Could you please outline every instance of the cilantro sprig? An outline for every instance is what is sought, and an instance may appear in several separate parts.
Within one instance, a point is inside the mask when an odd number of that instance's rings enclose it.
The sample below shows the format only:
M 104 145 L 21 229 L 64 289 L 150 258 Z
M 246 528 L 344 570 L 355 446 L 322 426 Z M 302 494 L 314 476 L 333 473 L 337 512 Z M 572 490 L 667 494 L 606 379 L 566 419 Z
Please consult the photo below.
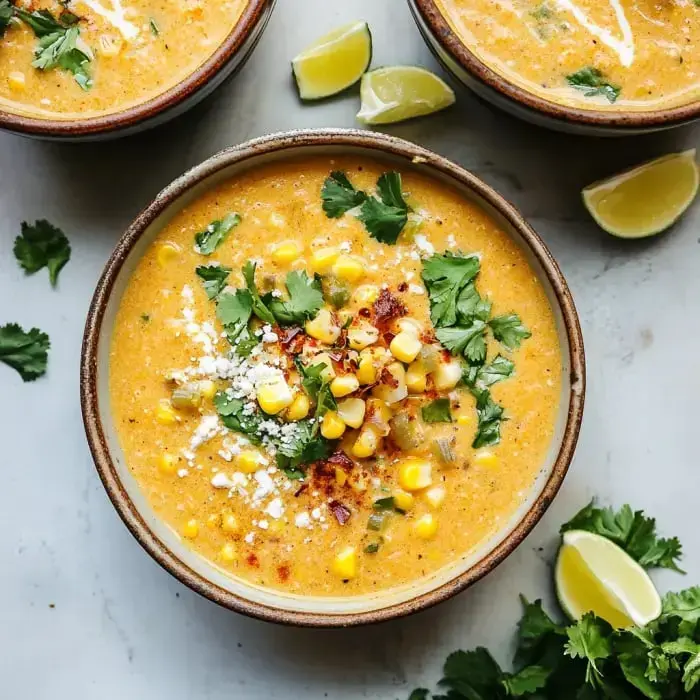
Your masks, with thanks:
M 199 253 L 206 256 L 210 255 L 226 240 L 233 229 L 240 224 L 242 219 L 239 213 L 228 213 L 223 219 L 213 221 L 208 225 L 206 229 L 195 234 L 195 250 Z
M 588 66 L 574 73 L 566 76 L 566 79 L 570 86 L 578 90 L 582 91 L 585 97 L 591 97 L 601 95 L 605 97 L 610 103 L 614 103 L 620 95 L 621 88 L 606 81 L 604 75 L 598 68 Z
M 223 290 L 226 286 L 228 277 L 232 269 L 226 266 L 217 264 L 206 265 L 198 266 L 195 271 L 198 276 L 202 279 L 204 289 L 209 299 L 215 299 Z
M 36 328 L 32 328 L 29 332 L 24 331 L 18 324 L 10 323 L 0 327 L 0 361 L 15 369 L 25 382 L 32 381 L 45 374 L 47 366 L 50 343 L 48 335 Z
M 354 187 L 344 172 L 334 170 L 324 182 L 321 191 L 322 207 L 328 218 L 338 218 L 348 212 L 359 207 L 356 216 L 364 225 L 370 236 L 383 243 L 390 245 L 396 244 L 399 235 L 406 225 L 410 208 L 403 196 L 401 174 L 394 171 L 383 173 L 378 179 L 376 189 L 378 196 L 370 195 Z
M 323 305 L 323 296 L 320 277 L 316 275 L 311 279 L 305 271 L 292 271 L 287 274 L 285 283 L 288 294 L 288 299 L 271 299 L 269 306 L 271 312 L 277 322 L 281 325 L 300 325 L 314 317 Z
M 69 242 L 63 231 L 53 225 L 46 220 L 38 220 L 32 225 L 26 222 L 21 223 L 21 234 L 15 240 L 13 251 L 16 259 L 27 274 L 32 274 L 47 266 L 51 285 L 55 286 L 60 272 L 70 259 L 71 249 Z
M 447 398 L 439 398 L 434 400 L 430 403 L 422 407 L 421 412 L 423 421 L 427 423 L 441 423 L 439 422 L 451 423 L 452 421 L 450 400 Z

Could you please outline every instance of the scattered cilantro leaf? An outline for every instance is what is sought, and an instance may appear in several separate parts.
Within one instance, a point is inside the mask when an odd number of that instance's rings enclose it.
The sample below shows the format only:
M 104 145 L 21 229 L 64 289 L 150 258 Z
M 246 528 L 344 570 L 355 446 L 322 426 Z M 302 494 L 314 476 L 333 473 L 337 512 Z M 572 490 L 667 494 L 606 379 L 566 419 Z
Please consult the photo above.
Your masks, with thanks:
M 501 668 L 484 647 L 478 647 L 472 651 L 458 651 L 448 656 L 443 671 L 444 677 L 439 684 L 461 694 L 457 696 L 478 700 L 502 697 L 502 693 L 499 692 L 503 675 Z
M 696 586 L 677 593 L 669 593 L 663 598 L 662 619 L 667 620 L 671 618 L 677 618 L 685 622 L 696 623 L 700 620 L 700 586 Z
M 2 38 L 10 23 L 14 15 L 14 9 L 8 0 L 0 0 L 0 38 Z
M 491 312 L 491 302 L 482 298 L 478 292 L 474 283 L 472 282 L 463 287 L 458 296 L 456 302 L 457 315 L 462 323 L 475 319 L 483 321 L 487 321 Z
M 363 192 L 355 189 L 344 172 L 334 170 L 324 182 L 321 192 L 322 203 L 322 207 L 324 211 L 329 218 L 339 218 L 348 211 L 360 205 L 367 199 L 367 195 Z
M 318 434 L 317 422 L 309 420 L 304 420 L 296 423 L 297 429 L 293 439 L 282 441 L 278 444 L 277 461 L 278 466 L 286 471 L 291 469 L 296 470 L 308 465 L 327 458 L 332 450 L 332 443 Z
M 149 18 L 149 26 L 151 31 L 154 36 L 159 36 L 160 32 L 159 26 L 154 18 Z
M 275 324 L 275 317 L 260 296 L 255 281 L 256 263 L 249 261 L 242 267 L 242 273 L 252 300 L 252 311 L 259 319 L 266 323 Z
M 531 333 L 523 326 L 520 317 L 516 314 L 512 313 L 506 315 L 495 317 L 489 321 L 489 325 L 496 339 L 504 345 L 507 349 L 512 350 L 519 348 L 523 340 L 531 337 Z
M 203 280 L 204 289 L 209 299 L 215 299 L 223 290 L 226 286 L 228 276 L 232 270 L 228 267 L 223 265 L 212 264 L 198 266 L 195 271 L 198 276 Z
M 270 310 L 280 325 L 302 325 L 307 320 L 312 319 L 323 305 L 323 296 L 320 277 L 316 276 L 310 278 L 305 271 L 292 271 L 287 274 L 286 281 L 286 286 L 289 296 L 288 300 L 273 299 L 269 304 Z
M 504 380 L 513 376 L 514 372 L 514 363 L 510 360 L 498 354 L 491 362 L 478 368 L 477 381 L 486 388 L 500 381 Z
M 500 440 L 500 428 L 503 418 L 504 411 L 503 407 L 493 401 L 490 393 L 487 389 L 481 390 L 476 388 L 471 390 L 476 400 L 476 407 L 478 419 L 478 425 L 476 434 L 472 444 L 472 448 L 476 449 L 497 444 Z
M 392 171 L 384 173 L 378 178 L 377 185 L 377 191 L 382 202 L 387 206 L 408 211 L 409 207 L 403 196 L 401 175 L 398 172 Z
M 32 225 L 22 221 L 21 230 L 21 235 L 16 238 L 13 250 L 15 256 L 20 265 L 28 274 L 32 274 L 43 268 L 47 267 L 51 284 L 55 286 L 60 272 L 70 259 L 71 249 L 68 239 L 62 231 L 45 220 L 38 220 Z
M 299 358 L 296 358 L 296 365 L 302 377 L 302 386 L 310 397 L 315 400 L 324 382 L 322 377 L 323 373 L 326 369 L 326 364 L 322 362 L 308 365 L 304 365 Z
M 605 97 L 610 103 L 614 103 L 620 95 L 621 87 L 609 83 L 604 79 L 604 75 L 599 69 L 592 67 L 586 67 L 565 77 L 571 87 L 583 91 L 585 97 L 589 97 L 601 95 Z
M 553 670 L 542 666 L 533 665 L 524 668 L 513 675 L 507 674 L 502 680 L 503 685 L 510 697 L 519 697 L 526 696 L 530 697 L 530 694 L 542 689 L 546 686 L 547 681 Z
M 413 691 L 409 697 L 409 700 L 426 700 L 428 691 L 425 689 L 418 689 Z M 378 552 L 380 547 L 380 542 L 373 542 L 366 545 L 363 551 L 368 554 L 374 554 Z
M 377 192 L 380 198 L 372 197 L 366 197 L 358 216 L 371 236 L 380 242 L 391 245 L 395 244 L 408 219 L 409 208 L 403 197 L 401 186 L 401 175 L 397 172 L 388 172 L 381 175 L 377 183 Z
M 140 316 L 141 321 L 145 324 L 150 322 L 151 318 L 150 314 L 143 312 Z
M 599 661 L 611 657 L 612 651 L 611 638 L 612 628 L 608 623 L 591 613 L 586 613 L 581 620 L 567 628 L 568 641 L 565 645 L 564 653 L 574 658 L 580 658 L 587 661 L 586 680 L 590 682 L 601 675 L 598 665 Z
M 236 213 L 229 213 L 222 219 L 213 221 L 208 225 L 206 229 L 195 234 L 195 250 L 202 255 L 211 255 L 226 239 L 234 228 L 240 224 L 241 220 L 241 216 Z
M 385 511 L 393 511 L 402 515 L 406 513 L 406 511 L 398 507 L 397 506 L 394 497 L 390 496 L 375 500 L 373 503 L 373 509 L 380 512 Z
M 218 391 L 214 398 L 214 404 L 222 422 L 228 429 L 245 435 L 249 440 L 255 444 L 260 444 L 260 424 L 264 419 L 262 415 L 259 411 L 249 412 L 245 409 L 246 402 L 241 399 L 230 398 L 225 392 Z
M 247 339 L 247 326 L 252 314 L 253 302 L 250 292 L 245 289 L 237 289 L 235 293 L 223 292 L 218 296 L 216 313 L 218 319 L 224 328 L 229 341 L 233 344 L 236 339 Z
M 25 332 L 18 324 L 10 323 L 0 327 L 0 361 L 8 365 L 17 371 L 25 382 L 32 381 L 42 376 L 46 372 L 50 343 L 48 335 L 36 328 L 32 328 L 29 332 Z
M 451 406 L 449 398 L 438 398 L 421 408 L 422 417 L 424 422 L 429 423 L 438 423 L 442 422 L 447 423 L 452 423 Z
M 50 11 L 45 9 L 28 12 L 19 7 L 15 7 L 15 13 L 25 24 L 31 28 L 36 37 L 40 38 L 63 31 L 64 27 L 61 23 Z
M 431 320 L 435 328 L 454 325 L 457 321 L 457 300 L 463 288 L 475 279 L 480 269 L 480 262 L 477 256 L 462 256 L 447 252 L 443 254 L 435 254 L 423 261 L 422 277 L 429 295 Z
M 660 567 L 681 571 L 676 561 L 682 556 L 682 549 L 679 541 L 676 537 L 667 539 L 657 537 L 655 519 L 646 517 L 642 511 L 633 512 L 629 505 L 625 505 L 617 512 L 610 508 L 596 508 L 593 501 L 580 511 L 568 522 L 562 526 L 561 533 L 574 529 L 590 531 L 605 537 L 616 543 L 645 568 Z
M 470 364 L 477 365 L 482 364 L 486 358 L 485 323 L 478 319 L 474 319 L 469 326 L 462 326 L 442 327 L 436 329 L 436 337 L 453 355 L 463 354 Z

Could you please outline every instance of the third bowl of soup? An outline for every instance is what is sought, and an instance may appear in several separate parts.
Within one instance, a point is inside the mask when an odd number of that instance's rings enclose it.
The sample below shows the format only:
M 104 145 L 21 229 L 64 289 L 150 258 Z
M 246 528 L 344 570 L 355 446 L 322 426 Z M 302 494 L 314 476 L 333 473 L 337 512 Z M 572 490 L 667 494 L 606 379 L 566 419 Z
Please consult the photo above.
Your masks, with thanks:
M 416 20 L 430 47 L 454 75 L 484 98 L 521 118 L 557 129 L 600 135 L 623 135 L 656 130 L 690 122 L 700 115 L 700 7 L 691 0 L 673 0 L 657 3 L 640 0 L 463 0 L 408 0 Z
M 167 188 L 123 236 L 99 283 L 87 323 L 81 380 L 85 425 L 97 468 L 120 515 L 148 552 L 183 582 L 222 605 L 266 619 L 312 625 L 349 625 L 395 617 L 436 603 L 480 578 L 511 552 L 538 520 L 557 491 L 573 455 L 583 407 L 584 368 L 582 341 L 575 310 L 563 277 L 540 239 L 502 198 L 466 171 L 430 152 L 394 138 L 358 132 L 322 131 L 268 137 L 217 155 Z

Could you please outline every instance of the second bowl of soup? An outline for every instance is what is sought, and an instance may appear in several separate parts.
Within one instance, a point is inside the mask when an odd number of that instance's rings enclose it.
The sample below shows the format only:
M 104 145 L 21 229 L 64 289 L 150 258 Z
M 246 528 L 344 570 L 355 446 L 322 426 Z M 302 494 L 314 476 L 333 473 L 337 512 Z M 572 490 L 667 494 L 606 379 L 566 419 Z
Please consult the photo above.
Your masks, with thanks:
M 573 304 L 561 275 L 540 239 L 500 197 L 473 176 L 430 152 L 386 136 L 339 131 L 270 137 L 217 155 L 164 191 L 123 237 L 97 289 L 87 326 L 81 388 L 86 428 L 99 471 L 122 517 L 148 551 L 181 580 L 227 607 L 268 619 L 318 625 L 356 624 L 405 614 L 451 595 L 492 569 L 528 533 L 556 492 L 572 457 L 582 412 L 584 375 L 582 342 Z

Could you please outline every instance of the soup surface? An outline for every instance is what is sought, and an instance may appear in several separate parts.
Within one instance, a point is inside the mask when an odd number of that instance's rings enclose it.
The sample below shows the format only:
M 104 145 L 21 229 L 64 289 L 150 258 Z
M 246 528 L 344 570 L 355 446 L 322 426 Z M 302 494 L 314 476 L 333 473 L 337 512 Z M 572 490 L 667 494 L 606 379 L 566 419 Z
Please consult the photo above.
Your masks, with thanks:
M 700 5 L 692 0 L 503 0 L 435 0 L 442 13 L 465 44 L 498 73 L 529 91 L 553 101 L 585 109 L 628 110 L 656 110 L 690 103 L 700 99 Z
M 111 347 L 110 384 L 113 413 L 127 464 L 158 515 L 205 557 L 230 573 L 258 584 L 304 595 L 356 595 L 410 582 L 466 555 L 507 522 L 531 489 L 551 442 L 560 393 L 560 353 L 553 315 L 543 290 L 522 253 L 483 211 L 449 188 L 411 172 L 385 174 L 380 163 L 356 158 L 319 158 L 257 168 L 220 185 L 177 214 L 161 232 L 138 265 L 121 300 Z
M 0 109 L 45 119 L 82 119 L 117 112 L 145 102 L 168 90 L 192 73 L 215 52 L 232 30 L 247 4 L 247 0 L 223 0 L 219 3 L 200 0 L 71 0 L 61 3 L 51 0 L 31 0 L 13 4 L 6 14 L 0 13 Z

